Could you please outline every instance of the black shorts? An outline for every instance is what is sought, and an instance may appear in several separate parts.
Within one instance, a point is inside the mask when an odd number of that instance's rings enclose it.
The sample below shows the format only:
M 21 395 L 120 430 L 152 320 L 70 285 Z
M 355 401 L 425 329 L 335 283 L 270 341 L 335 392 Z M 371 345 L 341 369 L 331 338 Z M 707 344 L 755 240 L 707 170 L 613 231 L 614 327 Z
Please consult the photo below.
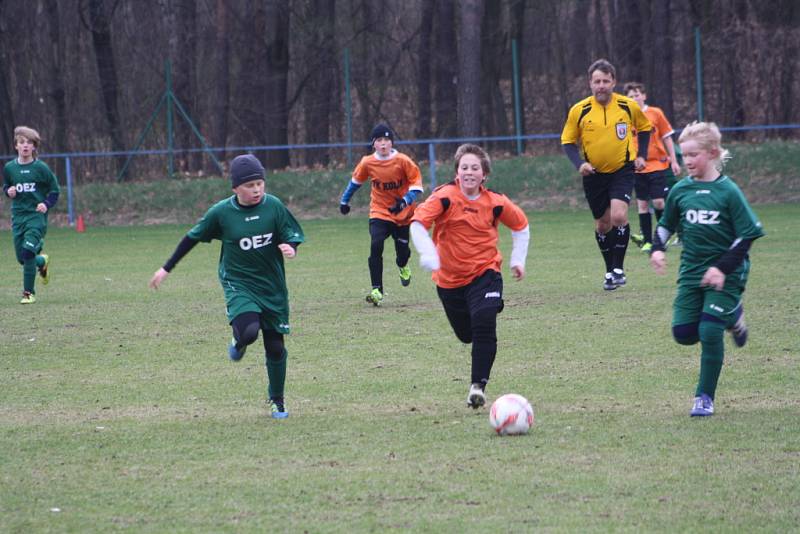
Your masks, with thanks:
M 400 226 L 390 221 L 376 218 L 371 218 L 369 221 L 369 231 L 373 241 L 383 241 L 391 236 L 394 240 L 399 240 L 404 243 L 409 243 L 410 225 Z
M 502 298 L 503 290 L 503 281 L 500 273 L 493 270 L 488 270 L 468 284 L 457 288 L 442 288 L 437 286 L 437 293 L 449 317 L 451 312 L 471 316 L 483 309 L 494 308 L 499 314 L 505 306 Z
M 661 199 L 665 198 L 668 191 L 667 182 L 667 172 L 663 170 L 649 173 L 637 173 L 635 177 L 635 184 L 634 188 L 637 199 L 643 201 L 655 199 Z
M 618 199 L 630 204 L 635 179 L 635 175 L 633 163 L 628 163 L 613 173 L 597 173 L 582 177 L 585 196 L 593 215 L 594 219 L 600 219 L 609 207 L 611 199 Z

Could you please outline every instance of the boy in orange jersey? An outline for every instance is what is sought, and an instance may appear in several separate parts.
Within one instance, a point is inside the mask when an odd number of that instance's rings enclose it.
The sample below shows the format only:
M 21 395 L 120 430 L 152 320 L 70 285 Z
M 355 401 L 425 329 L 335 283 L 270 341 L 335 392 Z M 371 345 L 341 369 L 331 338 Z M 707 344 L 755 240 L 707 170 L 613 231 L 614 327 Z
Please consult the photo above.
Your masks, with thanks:
M 670 170 L 677 177 L 681 172 L 672 138 L 674 130 L 661 109 L 646 104 L 647 96 L 644 84 L 637 82 L 630 82 L 624 85 L 625 95 L 636 101 L 652 125 L 652 129 L 644 169 L 636 171 L 636 177 L 634 187 L 637 199 L 637 205 L 641 235 L 631 235 L 631 239 L 642 248 L 642 252 L 650 253 L 652 249 L 652 221 L 648 205 L 652 201 L 656 222 L 660 219 L 664 209 L 665 198 L 669 188 L 667 182 Z
M 390 235 L 395 242 L 396 263 L 400 271 L 400 278 L 402 286 L 409 286 L 411 279 L 411 272 L 408 264 L 410 256 L 409 237 L 409 226 L 414 210 L 413 203 L 423 191 L 420 169 L 411 159 L 393 148 L 394 132 L 385 124 L 378 124 L 371 132 L 371 146 L 374 150 L 373 154 L 363 157 L 354 170 L 353 175 L 340 200 L 340 211 L 344 216 L 350 212 L 349 202 L 355 191 L 369 179 L 372 185 L 369 218 L 369 228 L 371 239 L 370 255 L 368 260 L 372 289 L 365 299 L 375 306 L 379 306 L 384 298 L 383 277 L 383 258 L 384 242 Z
M 433 272 L 432 277 L 447 317 L 457 338 L 464 343 L 472 343 L 471 383 L 466 404 L 475 410 L 486 403 L 485 389 L 495 358 L 497 349 L 496 320 L 504 305 L 502 297 L 503 285 L 501 273 L 502 257 L 498 249 L 498 224 L 502 223 L 511 229 L 513 242 L 510 264 L 513 277 L 520 281 L 524 276 L 529 240 L 528 221 L 523 211 L 504 195 L 493 192 L 483 185 L 491 171 L 491 162 L 487 153 L 477 145 L 463 144 L 457 150 L 455 156 L 456 179 L 436 189 L 428 199 L 418 207 L 413 217 L 410 230 L 412 239 L 419 254 L 421 267 Z M 427 233 L 433 225 L 433 240 Z

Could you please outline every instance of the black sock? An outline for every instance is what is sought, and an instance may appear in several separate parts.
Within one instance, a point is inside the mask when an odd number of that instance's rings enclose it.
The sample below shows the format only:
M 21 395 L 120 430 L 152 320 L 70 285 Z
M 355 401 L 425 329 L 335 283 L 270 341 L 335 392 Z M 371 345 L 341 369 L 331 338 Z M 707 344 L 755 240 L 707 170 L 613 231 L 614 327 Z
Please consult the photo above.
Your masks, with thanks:
M 595 238 L 604 260 L 606 268 L 606 272 L 610 272 L 613 267 L 612 263 L 613 255 L 613 231 L 603 234 L 596 231 L 595 234 Z
M 630 236 L 630 227 L 628 223 L 624 226 L 618 226 L 613 228 L 609 233 L 615 235 L 613 250 L 613 262 L 612 267 L 616 269 L 623 269 L 624 260 Z
M 639 216 L 640 229 L 646 243 L 652 243 L 652 221 L 650 213 L 646 212 L 647 213 L 640 213 Z

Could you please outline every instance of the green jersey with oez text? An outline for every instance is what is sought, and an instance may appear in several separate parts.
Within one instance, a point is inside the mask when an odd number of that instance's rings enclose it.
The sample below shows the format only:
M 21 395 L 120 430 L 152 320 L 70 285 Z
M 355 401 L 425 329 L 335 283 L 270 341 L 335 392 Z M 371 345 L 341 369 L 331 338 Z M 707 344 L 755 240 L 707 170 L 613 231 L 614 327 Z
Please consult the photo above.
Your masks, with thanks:
M 679 282 L 698 283 L 706 271 L 739 239 L 755 239 L 764 235 L 762 225 L 748 203 L 738 186 L 727 176 L 723 175 L 711 182 L 697 181 L 690 177 L 680 180 L 670 191 L 659 225 L 664 227 L 672 233 L 679 231 L 683 245 L 679 275 Z M 740 276 L 745 280 L 750 267 L 747 259 L 731 276 Z
M 304 234 L 298 222 L 278 198 L 271 195 L 265 195 L 259 204 L 252 206 L 240 206 L 234 195 L 211 207 L 187 234 L 191 238 L 205 243 L 218 238 L 222 243 L 218 271 L 220 281 L 228 302 L 235 296 L 244 293 L 263 310 L 282 316 L 288 314 L 288 292 L 285 279 L 284 257 L 277 245 L 284 243 L 300 243 L 304 241 Z
M 29 215 L 42 216 L 36 210 L 37 205 L 43 202 L 50 193 L 59 193 L 60 189 L 56 177 L 46 163 L 37 159 L 25 164 L 19 164 L 17 157 L 4 165 L 3 174 L 3 190 L 7 192 L 12 185 L 16 190 L 16 195 L 12 202 L 12 218 L 15 223 L 23 222 Z

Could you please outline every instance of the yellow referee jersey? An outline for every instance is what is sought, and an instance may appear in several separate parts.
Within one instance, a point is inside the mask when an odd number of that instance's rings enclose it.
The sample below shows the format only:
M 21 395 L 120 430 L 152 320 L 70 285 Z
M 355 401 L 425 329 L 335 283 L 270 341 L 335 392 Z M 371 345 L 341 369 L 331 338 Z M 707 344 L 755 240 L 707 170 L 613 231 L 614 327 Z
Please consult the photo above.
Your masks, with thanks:
M 602 106 L 593 96 L 583 99 L 570 109 L 561 137 L 562 144 L 577 144 L 581 146 L 584 160 L 590 163 L 598 172 L 607 173 L 615 172 L 627 163 L 634 160 L 636 156 L 636 145 L 633 141 L 635 132 L 651 131 L 652 125 L 634 100 L 613 92 L 607 106 Z

